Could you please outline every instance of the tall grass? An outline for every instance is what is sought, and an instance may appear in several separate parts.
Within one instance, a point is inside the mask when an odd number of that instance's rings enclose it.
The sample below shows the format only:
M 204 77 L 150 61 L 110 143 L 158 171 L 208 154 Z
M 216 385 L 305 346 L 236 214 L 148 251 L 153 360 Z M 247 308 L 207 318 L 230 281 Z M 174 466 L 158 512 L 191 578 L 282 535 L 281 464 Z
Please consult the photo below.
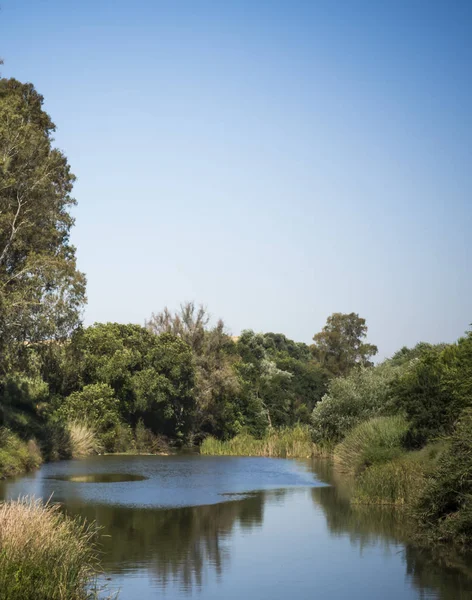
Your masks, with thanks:
M 23 441 L 6 428 L 0 428 L 0 478 L 3 478 L 20 474 L 24 472 L 38 467 L 42 462 L 42 457 L 39 448 L 34 440 L 27 442 Z
M 408 452 L 388 462 L 374 464 L 368 468 L 356 479 L 353 503 L 366 504 L 415 505 L 419 498 L 430 476 L 434 471 L 442 455 L 447 450 L 447 445 L 443 441 L 430 444 L 418 451 Z
M 350 431 L 344 440 L 335 448 L 334 455 L 335 464 L 343 471 L 359 474 L 366 468 L 374 464 L 387 462 L 398 457 L 403 453 L 402 442 L 409 426 L 403 416 L 391 416 L 389 417 L 376 417 L 362 423 Z
M 375 504 L 402 505 L 411 503 L 417 496 L 424 483 L 423 473 L 418 464 L 407 455 L 381 464 L 376 464 L 366 469 L 356 481 L 353 502 L 359 504 Z
M 71 421 L 67 427 L 70 438 L 70 445 L 72 457 L 75 458 L 96 454 L 102 451 L 102 445 L 99 440 L 96 430 L 90 425 L 86 423 L 81 423 L 77 421 Z
M 38 500 L 24 498 L 17 501 L 11 501 L 0 504 L 0 600 L 88 600 L 97 597 L 96 577 L 99 566 L 97 551 L 93 541 L 94 529 L 77 520 L 73 520 L 60 512 L 58 505 L 45 504 Z
M 311 457 L 314 451 L 314 446 L 312 442 L 310 430 L 307 426 L 298 425 L 292 428 L 286 428 L 278 430 L 271 430 L 263 439 L 257 439 L 246 433 L 241 434 L 228 441 L 220 441 L 212 437 L 206 438 L 200 448 L 200 453 L 207 455 L 225 455 L 282 457 L 286 458 L 295 457 Z

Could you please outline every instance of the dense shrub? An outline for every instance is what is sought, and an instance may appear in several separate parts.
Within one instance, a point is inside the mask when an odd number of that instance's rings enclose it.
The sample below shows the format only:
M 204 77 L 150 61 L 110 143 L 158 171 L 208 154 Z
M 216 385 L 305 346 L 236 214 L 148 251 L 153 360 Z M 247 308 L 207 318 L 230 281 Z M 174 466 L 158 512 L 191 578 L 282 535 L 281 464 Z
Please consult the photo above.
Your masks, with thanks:
M 394 416 L 373 418 L 358 425 L 349 432 L 343 442 L 336 446 L 334 453 L 334 460 L 340 468 L 348 472 L 361 473 L 365 468 L 378 463 L 384 463 L 401 455 L 403 451 L 402 444 L 408 425 L 404 418 L 398 415 Z
M 421 532 L 426 539 L 437 542 L 453 542 L 464 547 L 472 543 L 472 409 L 467 409 L 462 414 L 451 437 L 450 447 L 439 457 L 437 468 L 428 478 L 427 483 L 415 507 L 415 513 L 419 523 Z
M 117 426 L 120 425 L 119 404 L 111 387 L 107 384 L 100 383 L 85 386 L 81 391 L 75 392 L 66 398 L 58 410 L 58 415 L 62 420 L 74 425 L 77 431 L 77 424 L 81 423 L 90 432 L 99 437 L 99 442 L 107 451 L 113 451 Z M 80 439 L 80 433 L 75 439 Z
M 446 440 L 429 444 L 420 450 L 404 453 L 390 461 L 377 463 L 364 470 L 356 480 L 353 501 L 359 504 L 389 504 L 400 505 L 407 504 L 411 506 L 416 502 L 428 476 L 434 472 L 443 454 L 449 447 Z
M 32 441 L 26 443 L 18 438 L 15 434 L 4 428 L 0 428 L 0 478 L 15 475 L 38 467 L 42 461 L 42 456 L 36 442 Z
M 459 340 L 457 344 L 427 348 L 417 360 L 413 361 L 405 372 L 395 383 L 393 390 L 395 409 L 405 412 L 410 423 L 410 429 L 407 438 L 408 445 L 413 448 L 420 447 L 429 441 L 443 435 L 450 434 L 462 410 L 472 404 L 472 335 L 470 331 L 466 337 Z
M 388 410 L 391 397 L 391 383 L 400 371 L 402 367 L 395 367 L 387 362 L 375 368 L 354 369 L 347 377 L 332 380 L 329 386 L 328 392 L 314 408 L 312 416 L 313 439 L 315 443 L 320 444 L 328 442 L 335 443 L 340 442 L 349 430 L 363 421 L 378 415 Z

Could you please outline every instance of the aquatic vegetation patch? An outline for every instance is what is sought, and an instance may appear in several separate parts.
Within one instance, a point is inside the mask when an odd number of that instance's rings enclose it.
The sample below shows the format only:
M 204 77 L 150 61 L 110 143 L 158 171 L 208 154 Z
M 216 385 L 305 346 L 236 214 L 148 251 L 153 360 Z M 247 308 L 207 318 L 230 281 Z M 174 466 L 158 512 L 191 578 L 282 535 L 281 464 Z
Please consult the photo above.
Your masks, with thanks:
M 131 482 L 147 480 L 149 478 L 142 475 L 127 473 L 89 473 L 87 474 L 78 474 L 64 475 L 50 476 L 49 479 L 54 479 L 63 481 L 67 481 L 75 483 L 112 483 Z
M 200 448 L 201 454 L 212 455 L 260 456 L 291 458 L 308 458 L 312 456 L 314 451 L 314 447 L 308 426 L 299 425 L 292 428 L 285 428 L 277 430 L 272 430 L 260 440 L 246 433 L 241 434 L 228 441 L 222 441 L 210 436 L 205 439 Z

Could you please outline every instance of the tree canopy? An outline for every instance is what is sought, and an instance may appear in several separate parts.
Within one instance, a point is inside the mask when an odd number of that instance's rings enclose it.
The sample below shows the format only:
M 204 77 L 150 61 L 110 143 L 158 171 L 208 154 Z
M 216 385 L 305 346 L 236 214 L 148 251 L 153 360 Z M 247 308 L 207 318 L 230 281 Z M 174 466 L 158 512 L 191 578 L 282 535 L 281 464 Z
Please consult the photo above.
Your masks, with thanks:
M 71 194 L 75 178 L 63 153 L 53 147 L 53 134 L 55 127 L 49 116 L 42 108 L 43 98 L 31 84 L 24 84 L 12 79 L 0 79 L 0 339 L 2 360 L 0 366 L 4 371 L 10 368 L 15 357 L 25 343 L 33 343 L 50 339 L 65 339 L 79 322 L 80 312 L 85 300 L 85 276 L 76 269 L 75 248 L 70 244 L 69 235 L 74 221 L 69 210 L 76 203 Z
M 366 320 L 355 313 L 344 314 L 340 313 L 333 313 L 328 319 L 321 332 L 314 335 L 313 339 L 315 343 L 312 347 L 313 355 L 325 369 L 335 376 L 346 376 L 351 369 L 357 366 L 372 366 L 371 358 L 377 354 L 378 350 L 376 346 L 364 341 L 367 334 Z

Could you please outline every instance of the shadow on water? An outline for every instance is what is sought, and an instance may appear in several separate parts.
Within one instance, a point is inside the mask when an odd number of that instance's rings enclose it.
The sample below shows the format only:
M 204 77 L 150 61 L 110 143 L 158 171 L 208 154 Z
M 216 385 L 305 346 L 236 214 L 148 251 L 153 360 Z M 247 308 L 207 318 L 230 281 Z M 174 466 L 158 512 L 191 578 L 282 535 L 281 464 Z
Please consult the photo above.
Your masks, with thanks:
M 331 483 L 331 487 L 312 488 L 311 493 L 314 505 L 323 510 L 331 536 L 347 536 L 351 544 L 357 547 L 361 553 L 368 547 L 379 544 L 393 553 L 401 553 L 405 564 L 406 576 L 420 593 L 420 597 L 430 598 L 432 593 L 434 598 L 442 600 L 472 600 L 472 562 L 470 556 L 465 557 L 457 555 L 452 552 L 438 554 L 415 546 L 411 542 L 412 523 L 403 509 L 387 507 L 350 505 L 350 495 L 352 483 L 345 475 L 337 473 L 330 462 L 325 460 L 317 460 L 312 462 L 312 467 L 317 476 L 324 482 Z
M 101 542 L 104 568 L 111 574 L 123 574 L 143 567 L 159 580 L 160 587 L 166 587 L 167 582 L 177 583 L 181 589 L 190 591 L 202 586 L 204 569 L 211 568 L 220 577 L 229 558 L 229 549 L 226 543 L 236 526 L 248 533 L 262 525 L 265 496 L 270 493 L 275 499 L 284 497 L 285 490 L 271 492 L 260 492 L 249 494 L 241 499 L 230 500 L 225 496 L 223 503 L 203 506 L 163 509 L 127 507 L 108 505 L 75 506 L 69 503 L 64 507 L 70 515 L 78 515 L 96 523 L 102 530 Z

